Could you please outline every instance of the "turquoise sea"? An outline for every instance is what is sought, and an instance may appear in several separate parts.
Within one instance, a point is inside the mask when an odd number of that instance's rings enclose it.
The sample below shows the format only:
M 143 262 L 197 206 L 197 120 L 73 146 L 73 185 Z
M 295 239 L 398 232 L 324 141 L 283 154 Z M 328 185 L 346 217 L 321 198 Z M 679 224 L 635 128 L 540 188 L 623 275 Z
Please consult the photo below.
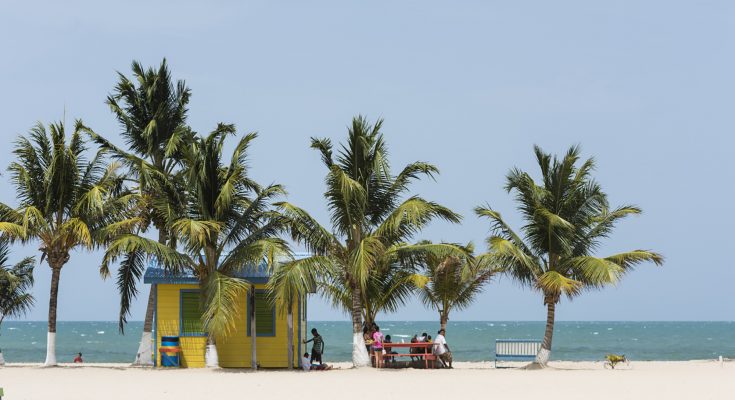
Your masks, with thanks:
M 714 359 L 721 355 L 727 358 L 735 358 L 735 322 L 577 322 L 561 321 L 556 324 L 552 358 L 558 360 L 601 360 L 606 353 L 624 353 L 632 360 L 675 360 Z M 76 352 L 82 352 L 86 362 L 132 362 L 137 348 L 143 322 L 132 322 L 128 324 L 125 335 L 118 335 L 117 322 L 59 322 L 57 328 L 57 357 L 60 362 L 71 362 Z M 472 361 L 493 360 L 494 339 L 507 338 L 541 339 L 545 322 L 480 321 L 448 323 L 447 339 L 456 361 Z M 45 356 L 46 322 L 5 321 L 0 332 L 0 344 L 7 362 L 43 362 Z M 323 334 L 326 343 L 325 362 L 350 361 L 351 341 L 351 323 L 342 321 L 309 321 L 309 329 L 315 327 Z M 409 341 L 412 335 L 426 332 L 435 337 L 439 325 L 435 322 L 399 322 L 385 321 L 379 324 L 385 335 L 391 335 L 394 342 Z

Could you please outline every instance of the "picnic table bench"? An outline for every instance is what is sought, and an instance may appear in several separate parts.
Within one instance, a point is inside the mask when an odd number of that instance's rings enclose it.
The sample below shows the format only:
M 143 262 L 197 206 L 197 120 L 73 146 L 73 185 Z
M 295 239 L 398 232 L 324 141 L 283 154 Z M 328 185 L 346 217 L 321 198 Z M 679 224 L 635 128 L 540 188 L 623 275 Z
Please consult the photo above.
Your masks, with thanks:
M 495 368 L 497 368 L 497 361 L 533 361 L 535 358 L 541 347 L 542 342 L 538 340 L 520 339 L 496 339 L 495 344 Z
M 429 369 L 429 361 L 432 361 L 431 366 L 435 367 L 436 356 L 433 353 L 433 343 L 420 342 L 418 343 L 383 343 L 383 347 L 386 351 L 385 355 L 382 351 L 373 351 L 371 356 L 375 357 L 375 362 L 376 368 L 381 368 L 383 366 L 386 359 L 393 359 L 396 357 L 411 357 L 422 358 L 425 364 L 425 368 Z M 409 353 L 389 353 L 397 350 L 398 349 L 409 349 Z M 419 351 L 412 353 L 410 349 L 419 349 Z

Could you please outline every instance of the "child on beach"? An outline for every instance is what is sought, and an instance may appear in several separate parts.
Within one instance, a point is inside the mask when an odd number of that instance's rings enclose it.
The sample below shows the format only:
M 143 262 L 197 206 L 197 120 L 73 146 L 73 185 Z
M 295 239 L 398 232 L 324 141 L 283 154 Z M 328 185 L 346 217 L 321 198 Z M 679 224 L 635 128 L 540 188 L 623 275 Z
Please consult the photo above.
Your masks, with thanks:
M 80 354 L 79 352 L 75 358 L 74 358 L 73 362 L 76 363 L 83 363 L 82 355 L 81 351 Z
M 328 370 L 332 369 L 332 366 L 324 363 L 318 364 L 311 364 L 308 351 L 302 357 L 302 369 L 305 371 L 313 371 L 311 370 L 320 371 Z
M 313 338 L 307 341 L 305 339 L 302 343 L 306 344 L 310 342 L 313 342 L 312 350 L 311 354 L 310 363 L 317 361 L 322 365 L 322 355 L 324 351 L 324 342 L 322 336 L 318 332 L 316 328 L 312 328 L 311 332 L 313 336 Z

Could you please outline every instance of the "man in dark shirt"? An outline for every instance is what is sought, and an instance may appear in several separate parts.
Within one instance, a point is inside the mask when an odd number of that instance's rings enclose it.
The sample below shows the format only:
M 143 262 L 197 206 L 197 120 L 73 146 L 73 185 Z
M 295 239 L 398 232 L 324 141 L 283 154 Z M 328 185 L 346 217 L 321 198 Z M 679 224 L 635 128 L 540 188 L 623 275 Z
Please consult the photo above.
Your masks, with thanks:
M 314 342 L 313 343 L 310 362 L 318 361 L 322 365 L 322 355 L 324 351 L 324 342 L 321 336 L 315 327 L 311 331 L 313 338 L 307 341 L 305 340 L 302 342 L 305 344 L 310 342 Z

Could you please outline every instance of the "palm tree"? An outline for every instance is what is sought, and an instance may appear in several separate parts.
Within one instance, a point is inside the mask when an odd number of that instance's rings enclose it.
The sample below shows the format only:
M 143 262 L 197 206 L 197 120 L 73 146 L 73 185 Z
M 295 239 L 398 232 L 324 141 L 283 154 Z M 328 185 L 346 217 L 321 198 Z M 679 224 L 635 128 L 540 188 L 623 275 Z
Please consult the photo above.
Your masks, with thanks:
M 17 318 L 26 314 L 34 304 L 34 297 L 28 292 L 33 284 L 33 270 L 36 260 L 32 257 L 25 258 L 18 263 L 11 267 L 8 264 L 9 246 L 7 240 L 0 240 L 0 328 L 5 317 Z M 0 348 L 0 365 L 4 365 L 4 358 Z
M 251 303 L 254 297 L 254 284 L 240 277 L 245 269 L 258 267 L 265 259 L 270 267 L 274 261 L 290 254 L 287 243 L 278 237 L 286 228 L 286 219 L 270 208 L 271 200 L 286 193 L 280 185 L 261 186 L 247 176 L 247 149 L 257 135 L 253 133 L 245 135 L 236 146 L 230 160 L 224 161 L 222 151 L 227 137 L 235 134 L 235 126 L 220 124 L 209 136 L 196 138 L 183 153 L 186 188 L 186 205 L 183 211 L 167 224 L 166 230 L 171 232 L 183 248 L 182 252 L 132 232 L 121 234 L 108 246 L 103 262 L 103 268 L 133 252 L 140 252 L 153 257 L 166 268 L 173 272 L 185 269 L 193 272 L 200 282 L 203 311 L 202 321 L 207 335 L 207 366 L 217 366 L 216 339 L 228 336 L 234 328 L 236 317 L 241 311 L 240 296 L 249 291 Z M 255 358 L 255 324 L 251 322 L 253 351 L 253 368 L 258 367 Z M 250 307 L 252 322 L 255 307 Z
M 365 326 L 371 326 L 376 322 L 378 313 L 394 313 L 410 299 L 417 287 L 423 287 L 426 283 L 426 279 L 419 273 L 415 264 L 406 260 L 399 262 L 395 260 L 389 265 L 381 265 L 373 271 L 361 293 L 362 301 L 362 318 Z M 349 312 L 351 308 L 352 291 L 339 276 L 326 274 L 320 281 L 320 287 L 325 297 L 330 300 L 334 308 L 340 308 Z
M 174 245 L 173 239 L 165 228 L 173 213 L 183 207 L 183 200 L 179 168 L 182 157 L 182 148 L 190 142 L 193 135 L 186 125 L 187 109 L 190 93 L 183 80 L 173 81 L 165 59 L 157 69 L 146 69 L 137 61 L 132 62 L 133 79 L 129 79 L 121 73 L 113 94 L 107 97 L 107 103 L 122 127 L 121 135 L 128 146 L 128 151 L 119 148 L 103 137 L 93 132 L 89 132 L 94 141 L 124 163 L 128 170 L 128 175 L 134 183 L 139 202 L 136 213 L 144 221 L 140 226 L 141 231 L 146 231 L 151 224 L 157 229 L 159 243 Z M 137 286 L 145 267 L 143 263 L 146 257 L 139 253 L 132 253 L 123 258 L 117 274 L 117 283 L 120 293 L 119 331 L 123 334 L 132 301 L 139 293 Z M 147 365 L 152 363 L 152 326 L 154 310 L 154 284 L 149 292 L 142 336 L 134 364 Z M 109 276 L 109 271 L 101 270 L 103 277 Z
M 529 174 L 517 169 L 511 170 L 507 177 L 506 191 L 514 193 L 523 220 L 522 235 L 517 233 L 504 221 L 499 213 L 489 208 L 477 207 L 476 213 L 491 220 L 494 232 L 488 239 L 489 249 L 509 275 L 522 284 L 541 292 L 544 304 L 547 308 L 547 321 L 542 347 L 535 361 L 542 366 L 548 362 L 551 350 L 556 305 L 563 294 L 571 299 L 586 290 L 597 289 L 618 282 L 624 274 L 640 263 L 649 261 L 661 266 L 664 258 L 659 254 L 645 250 L 635 250 L 606 257 L 598 257 L 593 255 L 603 239 L 609 237 L 616 223 L 627 216 L 641 213 L 641 209 L 631 205 L 610 209 L 606 195 L 598 184 L 590 175 L 594 167 L 594 160 L 590 158 L 578 166 L 580 149 L 576 146 L 570 148 L 562 159 L 543 152 L 539 147 L 535 147 L 536 158 L 541 172 L 541 184 L 537 184 Z
M 14 153 L 17 158 L 9 167 L 19 203 L 17 209 L 0 203 L 0 229 L 10 240 L 26 242 L 36 240 L 40 241 L 41 262 L 46 261 L 52 272 L 50 290 L 46 366 L 56 365 L 55 344 L 58 290 L 61 270 L 69 260 L 71 251 L 78 249 L 92 249 L 104 243 L 110 232 L 122 228 L 118 221 L 130 206 L 130 198 L 123 189 L 123 180 L 117 173 L 118 163 L 106 165 L 103 155 L 100 151 L 89 161 L 85 159 L 84 125 L 78 120 L 67 145 L 64 123 L 50 124 L 48 130 L 40 123 L 31 130 L 29 137 L 20 137 L 15 145 Z
M 412 181 L 422 176 L 432 177 L 439 171 L 433 165 L 422 162 L 409 163 L 396 177 L 391 174 L 387 148 L 381 133 L 382 119 L 371 125 L 362 115 L 353 119 L 346 144 L 342 146 L 335 160 L 330 139 L 312 139 L 311 147 L 318 150 L 327 169 L 325 196 L 331 215 L 333 233 L 323 227 L 305 211 L 285 202 L 279 204 L 283 213 L 291 220 L 293 237 L 305 245 L 315 255 L 299 260 L 294 260 L 285 267 L 295 276 L 313 276 L 308 279 L 287 279 L 283 281 L 298 285 L 317 279 L 322 289 L 325 283 L 338 284 L 349 290 L 339 294 L 349 293 L 349 302 L 336 301 L 348 306 L 353 328 L 353 364 L 357 367 L 369 365 L 370 361 L 365 348 L 362 331 L 365 302 L 364 294 L 373 278 L 380 274 L 381 268 L 399 263 L 417 252 L 430 251 L 432 246 L 407 244 L 408 240 L 435 217 L 457 223 L 461 217 L 447 208 L 417 196 L 402 199 Z M 298 291 L 302 293 L 308 289 L 302 286 Z M 323 295 L 329 296 L 330 292 L 322 290 Z
M 476 259 L 472 257 L 474 246 L 470 243 L 463 247 L 465 254 L 461 256 L 455 255 L 428 254 L 424 261 L 424 276 L 427 282 L 419 290 L 419 295 L 422 301 L 426 306 L 438 311 L 441 329 L 446 329 L 451 310 L 463 310 L 473 303 L 477 295 L 482 292 L 484 286 L 499 270 L 492 264 L 483 263 L 483 257 Z

